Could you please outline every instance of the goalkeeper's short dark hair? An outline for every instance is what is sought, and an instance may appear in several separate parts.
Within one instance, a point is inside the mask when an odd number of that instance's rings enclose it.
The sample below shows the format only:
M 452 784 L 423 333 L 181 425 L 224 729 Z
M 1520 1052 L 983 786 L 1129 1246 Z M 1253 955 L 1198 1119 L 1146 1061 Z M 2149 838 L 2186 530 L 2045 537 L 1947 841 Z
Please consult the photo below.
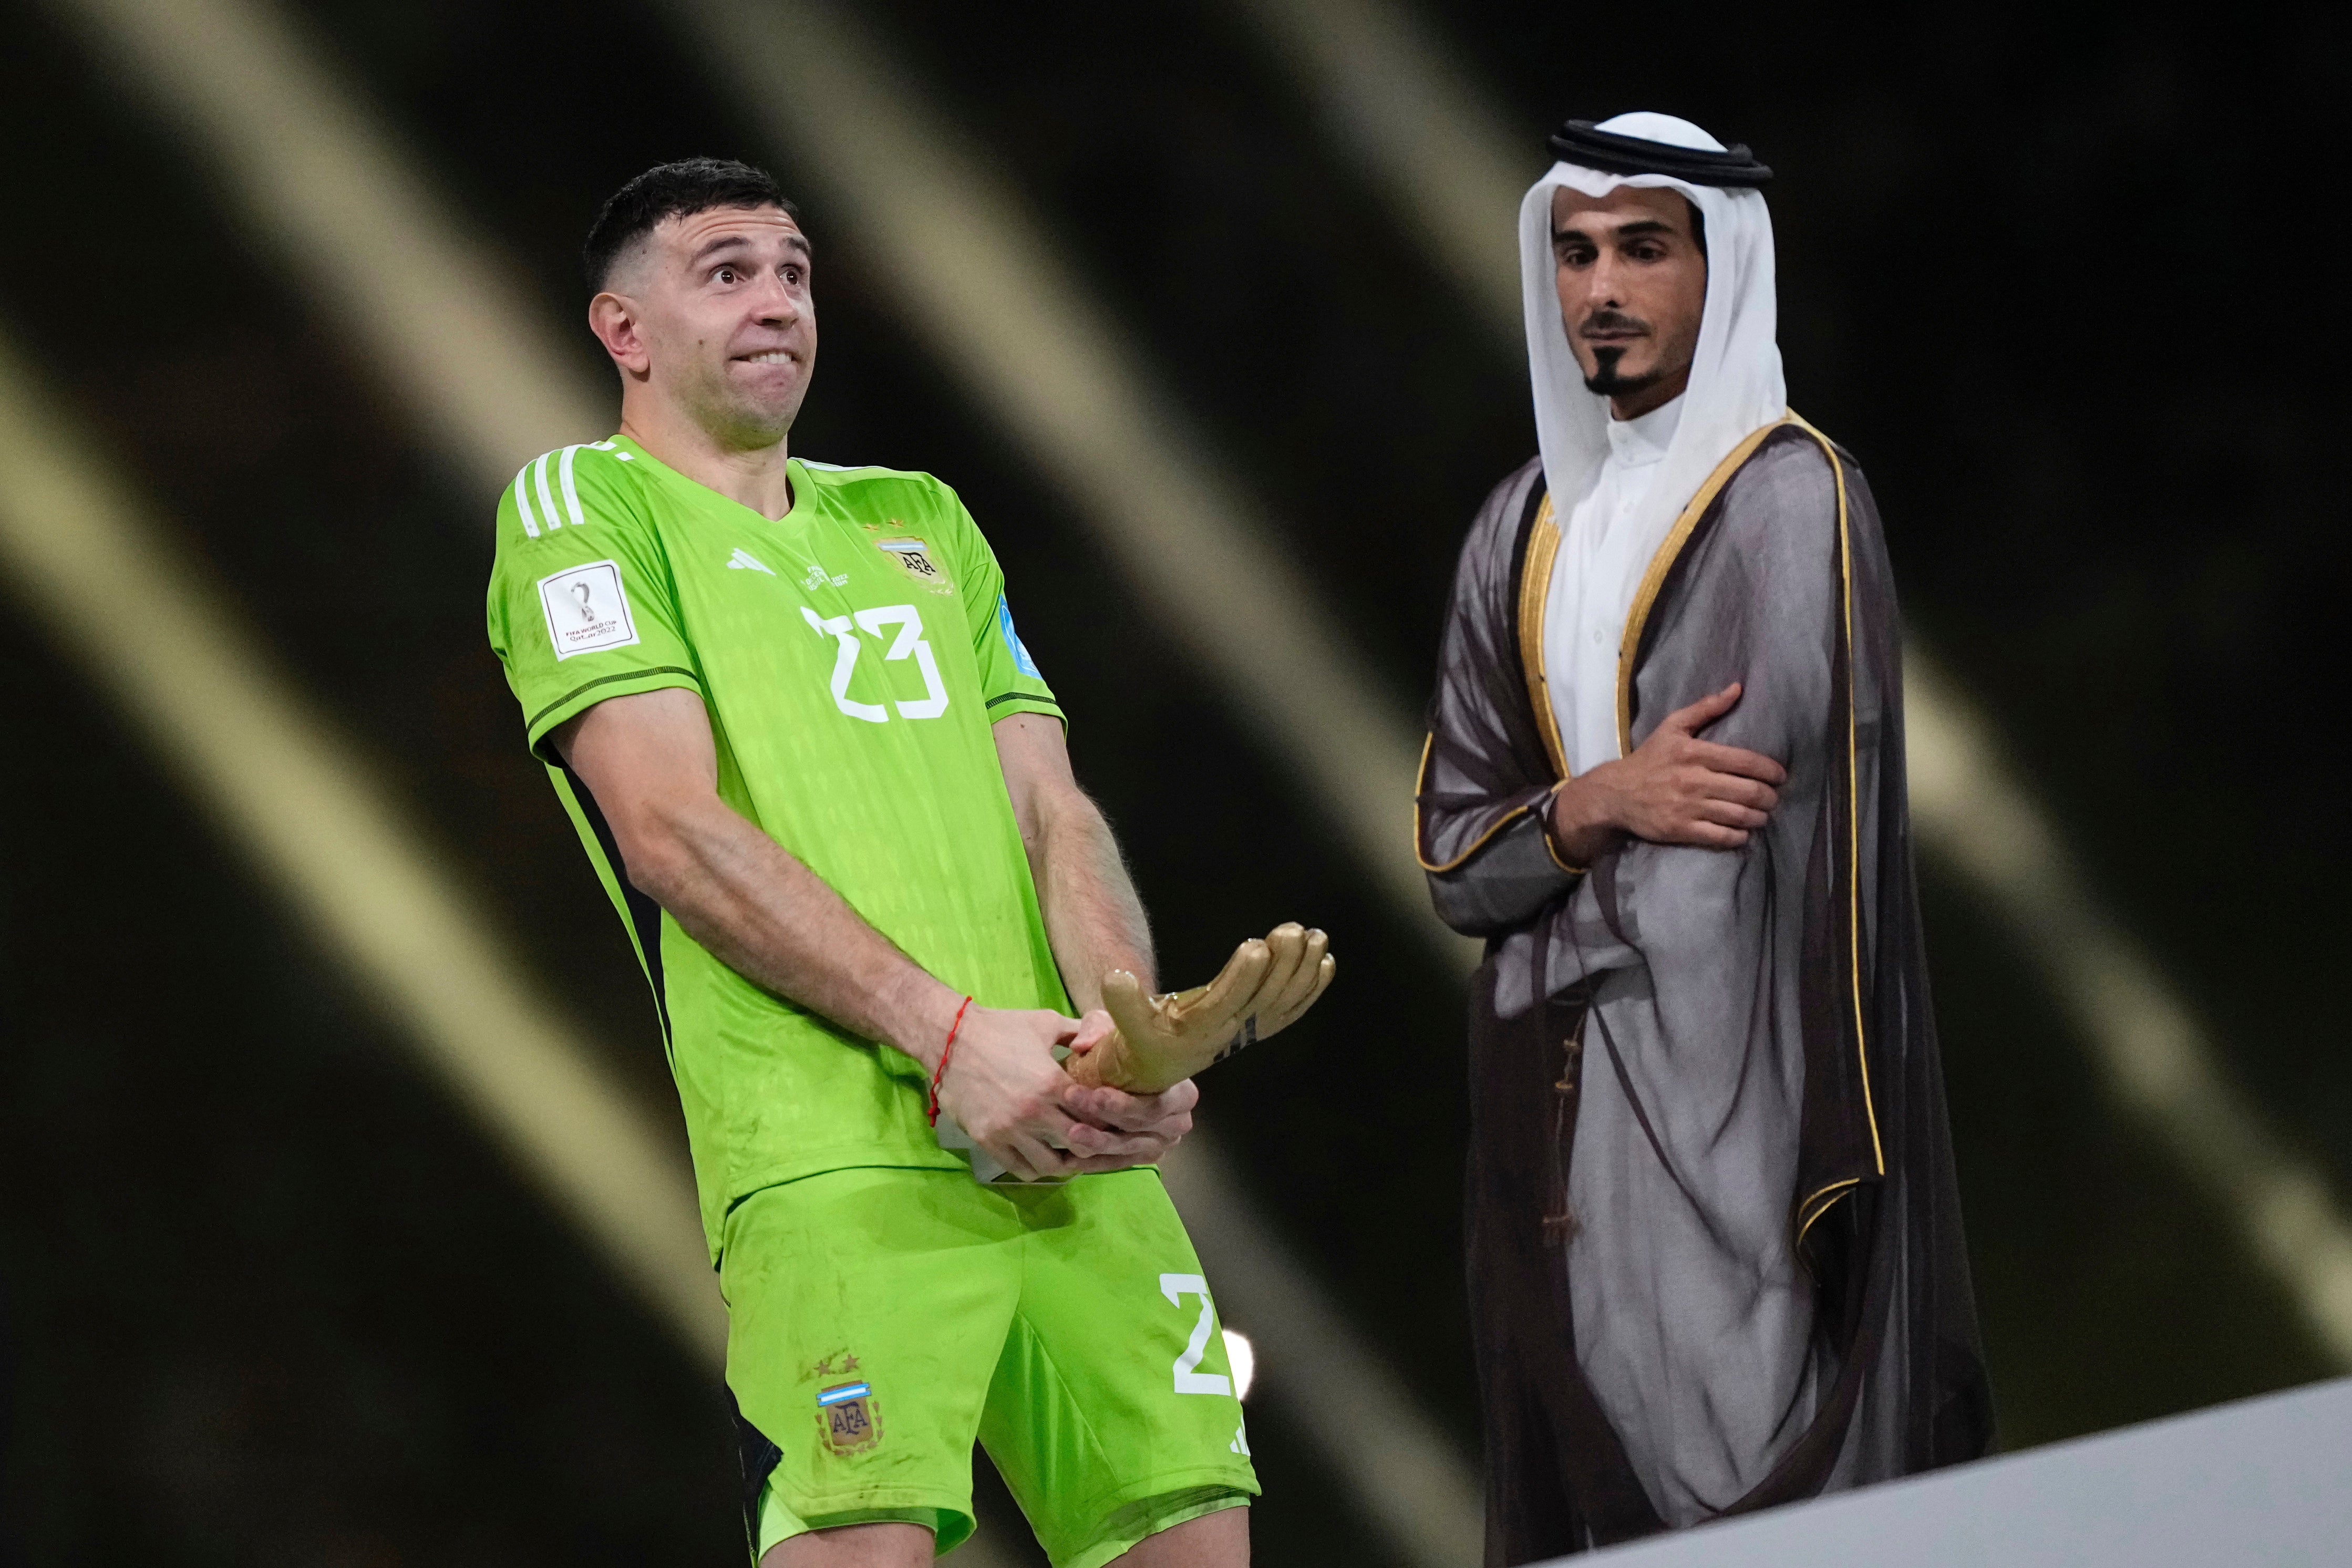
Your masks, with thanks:
M 767 172 L 735 160 L 698 157 L 656 165 L 627 182 L 602 205 L 583 246 L 583 259 L 591 292 L 603 291 L 618 258 L 666 219 L 722 207 L 753 208 L 774 205 L 797 221 L 799 211 Z

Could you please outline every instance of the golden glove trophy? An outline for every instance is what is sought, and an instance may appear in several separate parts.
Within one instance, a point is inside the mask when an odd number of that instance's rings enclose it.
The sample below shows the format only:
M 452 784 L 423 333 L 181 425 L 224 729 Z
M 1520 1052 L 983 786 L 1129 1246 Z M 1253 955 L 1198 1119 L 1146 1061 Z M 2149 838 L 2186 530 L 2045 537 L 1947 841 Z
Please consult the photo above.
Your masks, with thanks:
M 1112 1087 L 1140 1096 L 1159 1093 L 1296 1021 L 1323 994 L 1337 970 L 1325 932 L 1287 922 L 1263 938 L 1245 941 L 1211 983 L 1187 991 L 1146 996 L 1135 974 L 1113 970 L 1104 980 L 1104 1005 L 1117 1029 L 1089 1050 L 1073 1053 L 1063 1065 L 1081 1085 Z

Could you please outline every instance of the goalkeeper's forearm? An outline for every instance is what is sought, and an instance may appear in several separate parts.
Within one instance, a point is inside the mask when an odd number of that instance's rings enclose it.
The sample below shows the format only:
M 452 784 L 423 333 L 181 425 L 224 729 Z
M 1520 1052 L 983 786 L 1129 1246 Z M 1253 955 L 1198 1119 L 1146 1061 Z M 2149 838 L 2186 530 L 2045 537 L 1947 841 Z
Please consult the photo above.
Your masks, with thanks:
M 624 851 L 631 881 L 668 911 L 695 941 L 755 984 L 823 1015 L 857 1037 L 887 1043 L 932 1067 L 961 999 L 874 929 L 817 874 L 716 796 L 667 803 L 636 823 Z
M 665 689 L 601 701 L 551 733 L 552 742 L 609 823 L 624 864 L 614 868 L 666 909 L 697 942 L 751 981 L 835 1021 L 858 1037 L 889 1044 L 929 1067 L 934 1064 L 961 999 L 873 929 L 823 879 L 718 795 L 716 746 L 702 698 L 692 689 Z
M 1073 1002 L 1081 1014 L 1101 1007 L 1101 977 L 1112 969 L 1134 972 L 1148 991 L 1156 986 L 1154 958 L 1147 919 L 1108 824 L 1092 800 L 1073 784 L 1039 794 L 1034 828 L 1027 847 L 1050 943 Z

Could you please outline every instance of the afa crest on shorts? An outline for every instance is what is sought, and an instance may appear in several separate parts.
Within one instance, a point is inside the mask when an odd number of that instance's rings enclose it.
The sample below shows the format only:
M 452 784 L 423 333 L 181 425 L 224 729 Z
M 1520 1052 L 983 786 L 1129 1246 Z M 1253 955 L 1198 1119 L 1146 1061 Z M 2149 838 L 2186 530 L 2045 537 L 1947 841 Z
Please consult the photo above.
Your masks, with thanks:
M 875 1398 L 869 1383 L 859 1381 L 821 1390 L 817 1395 L 819 1424 L 826 1447 L 835 1455 L 848 1455 L 869 1449 L 878 1442 L 880 1435 L 878 1403 Z

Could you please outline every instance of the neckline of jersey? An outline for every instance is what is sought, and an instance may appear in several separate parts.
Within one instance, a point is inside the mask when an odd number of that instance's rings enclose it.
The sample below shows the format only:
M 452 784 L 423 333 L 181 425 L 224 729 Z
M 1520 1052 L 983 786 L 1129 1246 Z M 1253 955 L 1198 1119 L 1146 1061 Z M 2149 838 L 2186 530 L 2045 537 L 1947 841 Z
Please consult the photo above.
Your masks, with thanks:
M 634 458 L 647 465 L 652 472 L 723 505 L 739 509 L 769 528 L 780 529 L 796 525 L 804 525 L 814 519 L 803 517 L 803 512 L 826 510 L 819 501 L 821 487 L 814 483 L 804 461 L 797 457 L 787 457 L 787 472 L 793 500 L 793 509 L 782 519 L 771 519 L 753 508 L 686 475 L 653 455 L 634 438 L 616 432 L 611 438 L 615 447 L 626 449 Z

